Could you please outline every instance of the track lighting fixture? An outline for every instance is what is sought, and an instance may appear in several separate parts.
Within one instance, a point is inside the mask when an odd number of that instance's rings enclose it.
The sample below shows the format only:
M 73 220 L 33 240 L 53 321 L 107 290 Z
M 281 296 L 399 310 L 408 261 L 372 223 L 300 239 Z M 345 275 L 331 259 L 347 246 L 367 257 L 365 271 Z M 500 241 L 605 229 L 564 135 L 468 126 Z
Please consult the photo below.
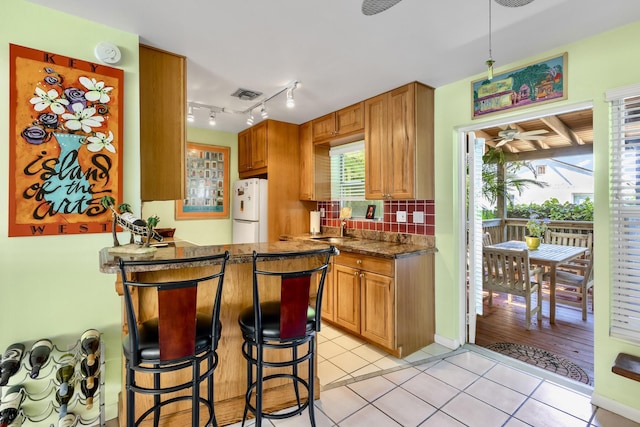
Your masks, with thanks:
M 297 87 L 300 82 L 296 80 L 279 89 L 278 91 L 267 97 L 260 100 L 245 110 L 234 110 L 196 102 L 188 102 L 187 119 L 190 123 L 195 122 L 194 110 L 203 109 L 209 111 L 209 126 L 216 126 L 216 121 L 217 113 L 238 114 L 247 115 L 246 125 L 252 126 L 255 121 L 253 113 L 259 108 L 260 113 L 260 117 L 264 120 L 269 117 L 266 104 L 280 95 L 286 92 L 286 106 L 292 109 L 295 105 L 293 92 Z
M 295 84 L 287 89 L 286 98 L 286 107 L 291 108 L 295 107 L 295 101 L 293 95 L 293 91 L 296 87 L 296 84 Z
M 489 81 L 493 79 L 493 66 L 495 62 L 492 57 L 492 43 L 491 36 L 492 38 L 491 31 L 491 4 L 493 0 L 489 0 L 489 59 L 484 63 L 487 65 L 488 69 L 488 73 L 487 77 Z

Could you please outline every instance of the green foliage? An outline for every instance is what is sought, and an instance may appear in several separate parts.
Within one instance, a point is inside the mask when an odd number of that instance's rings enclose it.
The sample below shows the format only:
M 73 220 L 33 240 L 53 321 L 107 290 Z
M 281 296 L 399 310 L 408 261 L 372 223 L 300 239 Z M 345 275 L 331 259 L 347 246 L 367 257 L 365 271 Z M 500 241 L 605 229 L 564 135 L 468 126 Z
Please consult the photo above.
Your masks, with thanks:
M 113 197 L 109 196 L 103 196 L 100 201 L 102 206 L 106 208 L 113 205 L 115 203 L 115 199 Z
M 537 214 L 534 213 L 526 224 L 526 227 L 528 231 L 528 236 L 535 237 L 542 237 L 546 231 L 548 227 L 549 219 L 546 218 L 544 219 L 539 218 Z
M 153 229 L 158 225 L 159 221 L 160 221 L 158 216 L 156 215 L 155 215 L 148 218 L 147 223 L 148 228 Z
M 119 212 L 124 213 L 126 212 L 133 213 L 132 208 L 131 210 L 131 205 L 127 203 L 123 203 L 118 206 L 118 208 Z
M 517 173 L 523 168 L 528 168 L 536 177 L 536 172 L 529 162 L 525 161 L 510 162 L 506 163 L 503 151 L 490 147 L 483 156 L 482 174 L 483 188 L 482 187 L 483 195 L 491 205 L 495 204 L 499 197 L 503 197 L 506 191 L 507 194 L 517 191 L 520 195 L 528 186 L 533 185 L 542 188 L 549 185 L 545 182 L 532 179 L 517 178 Z M 506 170 L 504 182 L 500 180 L 497 171 L 498 165 L 503 165 Z
M 511 206 L 508 208 L 507 217 L 512 218 L 529 218 L 533 215 L 542 218 L 548 218 L 552 220 L 579 221 L 593 221 L 593 202 L 588 198 L 581 203 L 577 204 L 566 202 L 562 205 L 556 198 L 552 198 L 540 204 L 532 203 L 527 205 L 525 204 Z

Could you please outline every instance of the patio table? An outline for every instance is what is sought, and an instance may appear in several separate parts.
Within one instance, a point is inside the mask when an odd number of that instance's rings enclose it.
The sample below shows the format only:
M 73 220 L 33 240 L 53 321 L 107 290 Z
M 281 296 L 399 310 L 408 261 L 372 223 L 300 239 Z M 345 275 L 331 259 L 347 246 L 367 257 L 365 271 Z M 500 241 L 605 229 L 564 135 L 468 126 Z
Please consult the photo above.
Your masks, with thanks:
M 538 249 L 534 250 L 529 249 L 524 241 L 508 241 L 490 245 L 493 247 L 518 250 L 528 249 L 529 255 L 529 259 L 531 263 L 541 265 L 549 268 L 549 273 L 550 280 L 549 284 L 550 296 L 550 323 L 555 323 L 556 285 L 556 269 L 558 265 L 579 257 L 589 249 L 585 247 L 581 247 L 562 245 L 541 243 Z

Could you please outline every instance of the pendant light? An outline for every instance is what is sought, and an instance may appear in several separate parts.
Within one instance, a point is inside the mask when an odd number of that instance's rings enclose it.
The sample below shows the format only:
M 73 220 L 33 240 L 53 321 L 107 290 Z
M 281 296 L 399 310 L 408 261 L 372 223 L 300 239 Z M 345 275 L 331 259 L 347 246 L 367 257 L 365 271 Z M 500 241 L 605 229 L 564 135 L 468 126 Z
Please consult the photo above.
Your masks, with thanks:
M 494 0 L 489 0 L 489 59 L 484 63 L 487 65 L 488 69 L 488 73 L 487 77 L 489 81 L 493 79 L 493 66 L 495 62 L 492 57 L 492 46 L 491 23 L 491 2 Z

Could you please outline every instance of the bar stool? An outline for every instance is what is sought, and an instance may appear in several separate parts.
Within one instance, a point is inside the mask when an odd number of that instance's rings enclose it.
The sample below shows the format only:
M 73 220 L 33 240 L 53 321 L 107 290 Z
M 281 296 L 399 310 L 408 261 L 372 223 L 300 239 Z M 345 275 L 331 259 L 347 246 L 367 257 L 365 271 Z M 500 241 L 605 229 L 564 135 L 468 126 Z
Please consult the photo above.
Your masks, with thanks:
M 273 419 L 283 419 L 302 413 L 308 406 L 311 425 L 315 427 L 315 420 L 313 400 L 315 383 L 316 332 L 320 331 L 322 295 L 330 257 L 339 253 L 334 246 L 324 249 L 289 253 L 253 253 L 253 306 L 245 308 L 239 315 L 238 321 L 243 335 L 242 353 L 247 361 L 247 388 L 243 418 L 243 426 L 250 410 L 256 417 L 256 426 L 262 425 L 262 418 Z M 291 380 L 297 404 L 293 409 L 283 413 L 264 413 L 262 404 L 264 383 L 270 380 L 285 378 Z M 285 271 L 270 269 L 274 261 L 284 261 L 282 265 L 287 265 L 287 260 L 309 256 L 315 266 L 296 271 Z M 298 374 L 298 366 L 305 362 L 308 364 L 308 382 Z M 301 404 L 299 385 L 306 389 L 307 399 Z M 318 273 L 317 289 L 310 285 L 313 273 Z M 265 376 L 265 368 L 277 368 L 276 372 Z M 282 356 L 282 350 L 291 351 L 290 357 Z M 274 360 L 265 360 L 265 350 L 269 351 L 269 358 Z M 276 361 L 273 351 L 277 351 L 279 357 Z M 281 368 L 291 368 L 290 374 Z M 252 397 L 255 397 L 255 405 L 251 404 Z M 297 354 L 300 348 L 303 354 Z
M 137 426 L 152 413 L 154 426 L 158 427 L 161 407 L 182 400 L 190 400 L 192 408 L 192 427 L 200 427 L 200 403 L 204 404 L 210 414 L 206 425 L 212 424 L 217 427 L 213 405 L 213 375 L 218 362 L 217 348 L 222 326 L 219 319 L 222 291 L 226 265 L 230 254 L 226 251 L 221 254 L 184 259 L 162 260 L 118 260 L 123 284 L 126 317 L 129 329 L 123 340 L 126 377 L 126 419 L 127 427 Z M 158 295 L 149 301 L 157 301 L 156 317 L 141 321 L 132 301 L 143 298 L 148 301 L 150 292 Z M 142 273 L 152 275 L 155 270 L 179 269 L 180 279 L 158 282 L 136 280 Z M 135 411 L 135 394 L 153 395 L 153 405 L 136 419 Z M 182 370 L 190 370 L 189 379 L 176 384 L 161 386 L 161 374 L 176 373 Z M 197 312 L 198 293 L 206 287 L 208 292 L 213 292 L 212 307 L 207 313 Z M 207 398 L 200 397 L 200 383 L 207 381 Z M 175 392 L 191 388 L 191 393 L 176 396 Z M 171 397 L 162 399 L 167 393 L 174 393 Z M 204 360 L 207 366 L 201 371 Z

